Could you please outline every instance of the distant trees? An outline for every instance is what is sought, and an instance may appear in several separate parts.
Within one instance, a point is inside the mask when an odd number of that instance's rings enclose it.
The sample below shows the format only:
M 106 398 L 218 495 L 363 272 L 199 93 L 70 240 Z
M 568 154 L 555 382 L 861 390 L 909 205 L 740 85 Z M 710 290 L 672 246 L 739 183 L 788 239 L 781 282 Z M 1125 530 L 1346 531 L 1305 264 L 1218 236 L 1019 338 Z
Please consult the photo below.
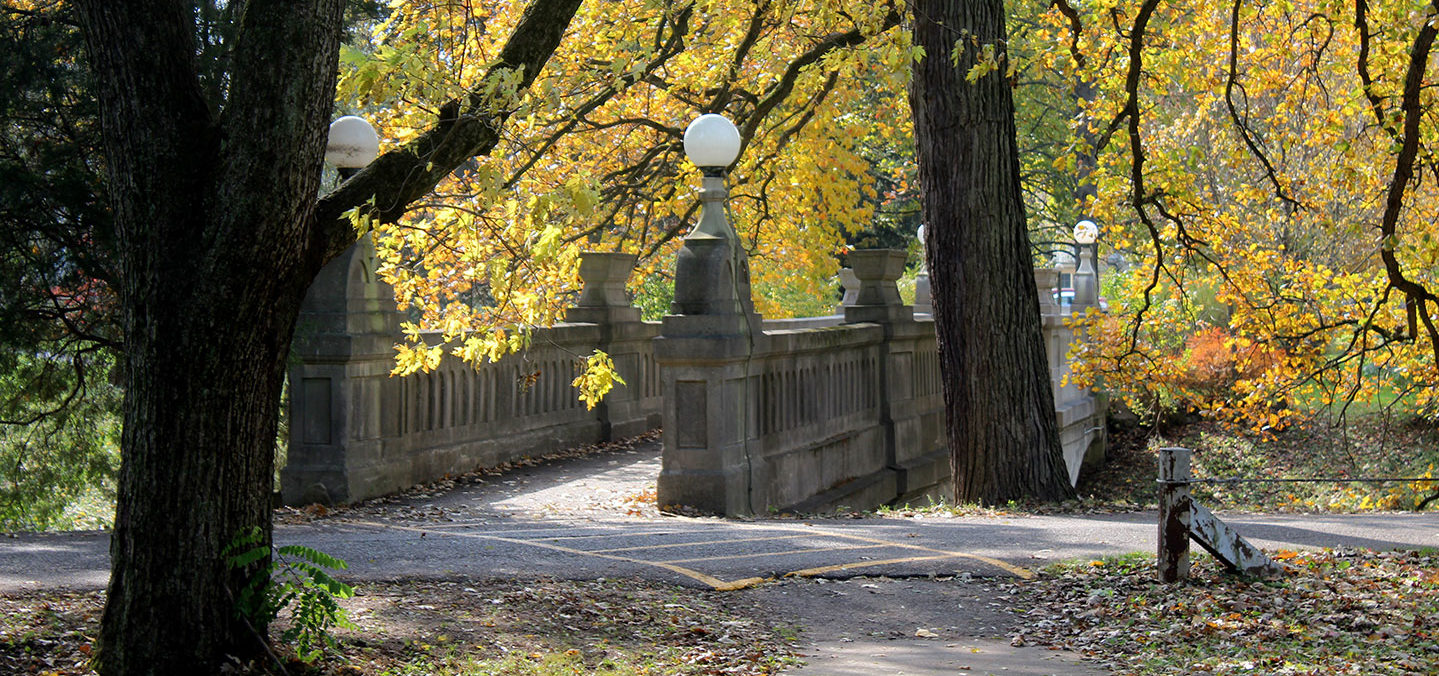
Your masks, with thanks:
M 1135 268 L 1107 285 L 1115 317 L 1093 322 L 1079 377 L 1123 395 L 1137 410 L 1190 406 L 1208 416 L 1258 427 L 1278 425 L 1294 401 L 1328 404 L 1404 396 L 1411 405 L 1439 413 L 1439 248 L 1439 193 L 1435 189 L 1435 81 L 1430 64 L 1437 11 L 1434 3 L 1304 1 L 1280 5 L 1147 0 L 1106 9 L 1058 0 L 1035 33 L 1056 47 L 1040 54 L 1047 68 L 1093 86 L 1074 128 L 1074 154 L 1063 163 L 1094 157 L 1093 194 L 1084 209 L 1105 227 L 1103 242 Z
M 105 503 L 103 492 L 118 466 L 119 391 L 110 378 L 121 336 L 112 285 L 117 275 L 112 222 L 104 195 L 98 112 L 88 71 L 83 65 L 83 41 L 71 18 L 57 10 L 28 11 L 8 3 L 0 10 L 0 135 L 0 530 L 37 529 L 68 523 L 64 508 L 87 491 L 99 489 L 95 502 Z

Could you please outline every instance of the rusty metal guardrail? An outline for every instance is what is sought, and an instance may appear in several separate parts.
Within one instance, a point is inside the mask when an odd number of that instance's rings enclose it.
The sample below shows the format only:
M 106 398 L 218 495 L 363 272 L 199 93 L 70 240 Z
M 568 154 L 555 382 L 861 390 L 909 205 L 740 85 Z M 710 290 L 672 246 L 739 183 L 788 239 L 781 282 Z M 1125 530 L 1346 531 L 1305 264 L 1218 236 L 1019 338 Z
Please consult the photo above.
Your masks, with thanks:
M 1406 478 L 1401 477 L 1233 478 L 1195 478 L 1191 476 L 1191 449 L 1173 447 L 1159 449 L 1159 521 L 1157 570 L 1160 581 L 1168 583 L 1187 578 L 1189 574 L 1189 545 L 1191 538 L 1233 572 L 1255 575 L 1270 575 L 1281 571 L 1283 566 L 1271 559 L 1203 506 L 1193 501 L 1190 486 L 1197 484 L 1287 483 L 1356 483 L 1439 482 L 1431 477 Z M 1420 509 L 1439 497 L 1437 493 L 1419 504 Z

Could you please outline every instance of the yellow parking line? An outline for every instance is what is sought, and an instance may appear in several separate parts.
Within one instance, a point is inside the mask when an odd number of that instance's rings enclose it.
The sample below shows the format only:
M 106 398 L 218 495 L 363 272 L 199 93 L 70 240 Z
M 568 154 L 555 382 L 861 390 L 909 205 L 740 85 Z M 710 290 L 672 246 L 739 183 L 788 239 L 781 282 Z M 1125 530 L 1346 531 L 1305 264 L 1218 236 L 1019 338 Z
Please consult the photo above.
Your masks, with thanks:
M 465 533 L 442 531 L 432 531 L 427 529 L 375 523 L 371 522 L 355 522 L 367 526 L 423 533 L 433 533 L 484 540 L 491 540 L 531 546 L 571 554 L 592 556 L 599 558 L 637 564 L 654 566 L 698 581 L 720 591 L 737 589 L 764 581 L 758 578 L 729 582 L 683 567 L 666 563 L 605 554 L 599 554 L 540 541 L 509 538 L 473 533 Z
M 829 573 L 873 566 L 952 558 L 950 555 L 928 555 L 902 558 L 830 565 L 799 570 L 786 573 L 784 577 L 812 577 Z
M 587 550 L 596 553 L 609 553 L 629 551 L 684 547 L 719 544 L 724 543 L 781 540 L 806 538 L 810 536 L 800 534 L 773 537 L 764 537 L 712 540 L 705 540 L 689 542 L 652 545 L 595 550 Z
M 364 522 L 355 523 L 372 527 L 498 541 L 634 564 L 652 566 L 690 578 L 720 591 L 737 590 L 768 581 L 773 578 L 756 577 L 727 581 L 676 564 L 810 553 L 818 553 L 883 548 L 904 549 L 926 553 L 919 556 L 872 561 L 861 561 L 809 568 L 786 573 L 785 576 L 811 577 L 828 573 L 882 565 L 955 558 L 965 558 L 982 562 L 1001 569 L 1023 579 L 1032 579 L 1034 574 L 1027 569 L 987 556 L 938 549 L 838 531 L 807 525 L 801 528 L 776 524 L 730 524 L 741 529 L 789 531 L 790 535 L 733 539 L 721 538 L 692 542 L 630 547 L 591 551 L 564 546 L 545 541 L 569 538 L 610 537 L 621 534 L 605 534 L 529 539 L 511 538 L 488 534 L 458 532 Z M 617 552 L 769 540 L 792 539 L 816 536 L 827 537 L 868 543 L 864 545 L 823 548 L 658 561 L 616 555 Z M 658 533 L 622 534 L 626 536 L 657 534 L 682 534 L 672 531 Z
M 932 553 L 940 556 L 919 558 L 914 560 L 931 560 L 943 558 L 966 558 L 983 562 L 1002 569 L 1023 579 L 1033 579 L 1034 573 L 1026 569 L 988 556 L 943 550 L 917 545 L 890 541 L 871 537 L 831 531 L 810 526 L 808 532 L 817 532 L 836 537 L 881 544 L 899 548 Z
M 600 538 L 614 537 L 618 534 L 614 532 L 608 532 L 604 533 L 600 533 L 580 535 L 562 535 L 547 537 L 535 538 L 538 540 L 557 541 L 564 540 L 576 540 Z M 626 537 L 636 537 L 658 535 L 684 535 L 689 533 L 685 531 L 665 530 L 657 530 L 653 531 L 625 532 L 621 534 Z
M 839 547 L 817 548 L 771 552 L 730 555 L 724 555 L 709 557 L 701 557 L 686 559 L 667 560 L 666 563 L 694 563 L 699 562 L 754 558 L 800 554 L 823 553 L 827 552 L 866 549 L 887 548 L 891 545 L 877 544 L 870 545 L 855 545 Z

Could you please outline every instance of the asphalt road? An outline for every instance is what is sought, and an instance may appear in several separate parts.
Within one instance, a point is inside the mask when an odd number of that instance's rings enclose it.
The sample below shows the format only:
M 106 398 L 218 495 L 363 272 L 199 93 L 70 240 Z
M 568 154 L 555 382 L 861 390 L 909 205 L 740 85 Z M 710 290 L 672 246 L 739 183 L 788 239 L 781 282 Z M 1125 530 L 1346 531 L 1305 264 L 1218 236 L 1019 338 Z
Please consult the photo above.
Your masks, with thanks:
M 607 452 L 414 493 L 407 498 L 376 503 L 303 524 L 275 526 L 278 544 L 301 543 L 339 557 L 351 564 L 345 577 L 357 581 L 406 577 L 516 577 L 541 575 L 577 579 L 639 577 L 700 587 L 733 588 L 792 575 L 842 578 L 864 575 L 898 577 L 938 575 L 1026 576 L 1029 569 L 1055 561 L 1154 550 L 1158 517 L 1152 513 L 1050 516 L 782 519 L 746 521 L 665 516 L 636 498 L 651 490 L 659 469 L 658 444 L 620 445 Z M 1439 513 L 1334 515 L 1224 515 L 1219 515 L 1258 547 L 1439 547 Z M 80 532 L 0 535 L 0 594 L 24 589 L 104 587 L 108 579 L 108 533 Z
M 1103 672 L 1070 653 L 1011 647 L 998 628 L 955 614 L 955 594 L 984 596 L 976 587 L 903 578 L 965 574 L 981 577 L 1028 576 L 1031 569 L 1056 561 L 1154 550 L 1158 517 L 1153 513 L 1044 516 L 781 519 L 729 520 L 661 515 L 647 500 L 659 470 L 658 447 L 650 443 L 411 493 L 407 498 L 367 504 L 306 523 L 276 525 L 278 544 L 305 544 L 346 560 L 351 568 L 340 576 L 353 582 L 382 579 L 475 577 L 644 578 L 703 588 L 738 589 L 789 576 L 844 579 L 867 575 L 878 580 L 842 582 L 885 595 L 887 614 L 857 610 L 853 593 L 825 607 L 825 585 L 762 585 L 744 592 L 807 598 L 790 613 L 807 628 L 809 664 L 795 673 L 836 674 L 900 673 L 925 676 L 956 673 L 1095 674 Z M 1368 547 L 1372 548 L 1439 547 L 1439 514 L 1265 515 L 1219 513 L 1222 518 L 1257 546 L 1268 548 Z M 108 533 L 83 532 L 0 535 L 0 594 L 26 590 L 103 588 L 108 580 Z M 856 615 L 868 616 L 879 627 L 913 632 L 914 623 L 930 617 L 937 628 L 953 622 L 944 640 L 883 640 L 854 635 Z M 999 604 L 964 598 L 977 609 Z

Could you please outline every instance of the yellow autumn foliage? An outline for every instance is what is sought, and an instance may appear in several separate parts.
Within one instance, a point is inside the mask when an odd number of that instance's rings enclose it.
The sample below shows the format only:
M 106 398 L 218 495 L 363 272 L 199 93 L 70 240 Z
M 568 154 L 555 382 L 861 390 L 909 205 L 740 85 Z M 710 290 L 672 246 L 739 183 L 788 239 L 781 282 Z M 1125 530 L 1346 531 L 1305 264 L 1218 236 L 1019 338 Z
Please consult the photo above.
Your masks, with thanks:
M 1079 216 L 1101 223 L 1103 253 L 1120 255 L 1126 268 L 1105 271 L 1110 313 L 1082 318 L 1088 339 L 1075 347 L 1077 381 L 1110 389 L 1137 408 L 1182 406 L 1255 427 L 1278 426 L 1302 403 L 1322 405 L 1406 396 L 1417 407 L 1439 408 L 1439 338 L 1425 322 L 1439 323 L 1439 166 L 1432 154 L 1439 121 L 1420 115 L 1416 179 L 1402 182 L 1397 210 L 1389 208 L 1398 155 L 1404 146 L 1403 86 L 1415 38 L 1435 22 L 1435 4 L 1400 0 L 1355 4 L 1338 0 L 1210 3 L 1199 0 L 1014 1 L 1007 57 L 976 77 L 1005 75 L 1015 84 L 1026 201 L 1036 242 L 1057 242 Z M 453 353 L 469 360 L 493 359 L 522 347 L 529 327 L 559 322 L 577 287 L 578 253 L 583 249 L 640 253 L 633 289 L 665 286 L 681 239 L 697 214 L 697 173 L 682 155 L 682 129 L 701 112 L 722 112 L 740 125 L 746 144 L 730 175 L 732 220 L 751 256 L 757 310 L 779 318 L 798 305 L 829 305 L 843 237 L 871 225 L 876 207 L 906 181 L 910 127 L 905 95 L 910 62 L 923 56 L 910 45 L 893 6 L 813 0 L 622 0 L 584 5 L 550 64 L 527 92 L 506 80 L 480 81 L 524 5 L 395 1 L 365 47 L 346 51 L 339 92 L 342 107 L 371 112 L 389 143 L 404 143 L 442 114 L 437 103 L 471 91 L 512 112 L 497 151 L 463 166 L 399 222 L 375 228 L 384 277 Z M 1219 390 L 1195 380 L 1193 337 L 1219 329 L 1230 369 Z M 398 352 L 397 373 L 432 367 L 438 354 L 416 334 Z M 1416 101 L 1420 112 L 1435 109 L 1434 77 L 1425 71 Z
M 372 29 L 368 46 L 344 53 L 339 95 L 342 107 L 370 112 L 387 143 L 402 144 L 432 124 L 439 112 L 431 106 L 475 90 L 513 112 L 497 150 L 462 167 L 397 223 L 377 226 L 374 235 L 382 260 L 380 275 L 394 286 L 401 306 L 418 310 L 425 327 L 440 331 L 451 352 L 465 359 L 493 359 L 516 346 L 501 337 L 559 321 L 577 289 L 578 254 L 583 250 L 637 252 L 642 258 L 632 282 L 668 274 L 680 242 L 697 215 L 699 174 L 682 154 L 682 130 L 702 112 L 721 112 L 741 126 L 746 147 L 729 175 L 731 218 L 752 258 L 757 309 L 770 317 L 786 316 L 788 306 L 767 293 L 814 298 L 810 305 L 831 305 L 843 236 L 871 224 L 876 197 L 871 165 L 857 146 L 908 143 L 909 108 L 903 99 L 912 52 L 892 6 L 825 1 L 623 0 L 583 5 L 552 60 L 529 91 L 516 91 L 510 82 L 480 82 L 525 3 L 463 3 L 393 2 L 387 19 Z M 399 351 L 398 374 L 433 367 L 432 352 L 416 334 Z
M 1423 26 L 1432 25 L 1438 12 L 1432 3 L 1368 2 L 1366 35 L 1352 3 L 1323 0 L 1218 3 L 1179 1 L 1074 3 L 1081 30 L 1057 9 L 1043 15 L 1040 32 L 1054 39 L 1054 48 L 1036 55 L 1052 72 L 1095 86 L 1073 125 L 1078 152 L 1086 139 L 1097 139 L 1094 199 L 1082 209 L 1104 225 L 1104 245 L 1128 260 L 1129 272 L 1111 271 L 1105 287 L 1114 312 L 1086 319 L 1089 336 L 1076 377 L 1085 384 L 1102 384 L 1140 408 L 1188 405 L 1210 416 L 1260 427 L 1280 425 L 1296 401 L 1322 405 L 1406 395 L 1413 405 L 1435 410 L 1439 335 L 1427 331 L 1423 314 L 1439 322 L 1432 292 L 1439 287 L 1439 202 L 1431 153 L 1439 122 L 1425 115 L 1419 128 L 1419 178 L 1405 185 L 1394 233 L 1386 238 L 1381 228 L 1402 140 L 1401 97 L 1411 46 Z M 1235 360 L 1259 353 L 1262 361 L 1239 365 L 1221 394 L 1195 388 L 1190 338 L 1210 329 L 1222 329 Z M 1401 274 L 1432 294 L 1427 304 L 1397 287 L 1381 258 L 1391 249 Z M 1143 18 L 1141 61 L 1131 109 L 1132 38 Z M 1426 72 L 1418 101 L 1425 111 L 1435 106 L 1434 76 Z M 1072 41 L 1086 57 L 1081 67 L 1068 49 Z M 1362 57 L 1368 70 L 1369 83 L 1356 65 Z

